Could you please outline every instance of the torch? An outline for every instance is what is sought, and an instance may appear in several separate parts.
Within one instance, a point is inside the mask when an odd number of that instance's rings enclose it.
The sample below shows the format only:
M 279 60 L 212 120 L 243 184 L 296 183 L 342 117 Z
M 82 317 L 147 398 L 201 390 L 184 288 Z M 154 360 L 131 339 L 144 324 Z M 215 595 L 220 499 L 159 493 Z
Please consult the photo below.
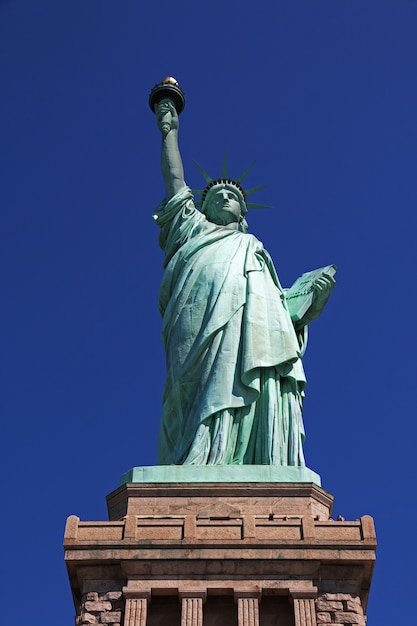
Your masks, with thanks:
M 154 86 L 149 95 L 149 106 L 154 114 L 156 111 L 156 107 L 161 100 L 168 99 L 172 101 L 178 114 L 179 115 L 183 110 L 185 106 L 185 98 L 184 93 L 175 78 L 171 77 L 167 77 L 162 81 Z M 167 126 L 170 127 L 170 120 L 167 119 Z M 168 111 L 165 116 L 169 116 L 171 115 Z

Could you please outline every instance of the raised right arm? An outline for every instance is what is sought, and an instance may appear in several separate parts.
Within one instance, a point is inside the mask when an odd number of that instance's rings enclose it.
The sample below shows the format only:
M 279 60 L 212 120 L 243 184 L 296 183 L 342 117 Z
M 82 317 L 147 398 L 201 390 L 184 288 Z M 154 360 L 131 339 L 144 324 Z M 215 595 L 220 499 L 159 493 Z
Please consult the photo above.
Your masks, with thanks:
M 166 199 L 168 201 L 177 193 L 186 186 L 184 179 L 184 173 L 182 161 L 178 145 L 178 115 L 172 101 L 168 99 L 164 99 L 156 105 L 156 115 L 157 123 L 162 135 L 161 164 L 162 173 L 165 185 Z

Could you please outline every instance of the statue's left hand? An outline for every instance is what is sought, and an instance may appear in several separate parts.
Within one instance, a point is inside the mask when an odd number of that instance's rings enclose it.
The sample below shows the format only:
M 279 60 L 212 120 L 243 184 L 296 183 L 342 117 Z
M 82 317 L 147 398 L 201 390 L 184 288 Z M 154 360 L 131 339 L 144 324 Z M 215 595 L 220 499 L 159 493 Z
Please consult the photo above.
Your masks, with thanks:
M 314 295 L 314 299 L 311 305 L 301 320 L 296 323 L 296 327 L 303 327 L 310 323 L 321 314 L 327 301 L 329 298 L 336 282 L 332 276 L 324 272 L 315 282 L 313 285 Z
M 329 298 L 336 282 L 333 277 L 326 273 L 323 273 L 321 277 L 316 280 L 313 286 L 313 290 L 315 291 L 315 297 L 312 306 L 319 308 L 321 313 L 321 311 Z

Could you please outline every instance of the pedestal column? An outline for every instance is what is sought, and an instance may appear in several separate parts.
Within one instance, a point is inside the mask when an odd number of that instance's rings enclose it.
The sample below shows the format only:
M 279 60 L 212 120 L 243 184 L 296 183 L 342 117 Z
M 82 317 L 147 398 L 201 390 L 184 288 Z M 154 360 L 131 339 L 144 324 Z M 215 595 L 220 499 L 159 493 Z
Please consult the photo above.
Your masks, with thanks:
M 151 597 L 151 592 L 150 591 L 133 592 L 124 587 L 123 591 L 126 599 L 125 608 L 124 626 L 146 626 L 147 621 L 148 603 Z
M 203 626 L 203 603 L 206 599 L 206 592 L 201 590 L 197 591 L 189 590 L 179 590 L 179 596 L 181 603 L 181 626 Z
M 238 606 L 238 626 L 259 626 L 259 609 L 260 591 L 235 591 L 234 596 Z
M 290 591 L 290 595 L 293 601 L 295 621 L 295 626 L 317 626 L 315 607 L 315 599 L 317 596 L 317 591 L 311 591 L 311 589 L 305 592 L 299 591 Z

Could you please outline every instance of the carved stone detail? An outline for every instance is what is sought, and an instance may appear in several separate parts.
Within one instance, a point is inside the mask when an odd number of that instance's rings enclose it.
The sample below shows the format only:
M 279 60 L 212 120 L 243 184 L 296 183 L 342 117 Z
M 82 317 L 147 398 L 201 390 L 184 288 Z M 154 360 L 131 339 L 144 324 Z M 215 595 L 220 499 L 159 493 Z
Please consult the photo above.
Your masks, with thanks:
M 124 626 L 146 626 L 147 614 L 147 598 L 126 598 Z
M 238 626 L 259 626 L 259 601 L 257 597 L 239 597 L 238 600 Z
M 203 626 L 203 601 L 202 597 L 182 597 L 181 626 Z
M 316 620 L 315 606 L 314 599 L 301 599 L 295 598 L 294 601 L 295 626 L 316 626 L 317 623 Z

